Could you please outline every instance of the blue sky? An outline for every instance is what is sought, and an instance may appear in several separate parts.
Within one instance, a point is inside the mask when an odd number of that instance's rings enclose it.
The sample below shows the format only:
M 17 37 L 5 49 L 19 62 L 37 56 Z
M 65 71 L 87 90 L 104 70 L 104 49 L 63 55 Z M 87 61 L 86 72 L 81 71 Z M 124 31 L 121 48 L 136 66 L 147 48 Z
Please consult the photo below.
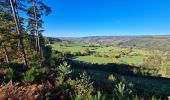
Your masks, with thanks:
M 127 35 L 170 35 L 170 0 L 46 0 L 47 5 L 51 7 L 52 9 L 52 13 L 48 16 L 44 18 L 44 27 L 46 31 L 43 33 L 45 36 L 66 37 L 75 37 L 90 36 L 94 36 Z

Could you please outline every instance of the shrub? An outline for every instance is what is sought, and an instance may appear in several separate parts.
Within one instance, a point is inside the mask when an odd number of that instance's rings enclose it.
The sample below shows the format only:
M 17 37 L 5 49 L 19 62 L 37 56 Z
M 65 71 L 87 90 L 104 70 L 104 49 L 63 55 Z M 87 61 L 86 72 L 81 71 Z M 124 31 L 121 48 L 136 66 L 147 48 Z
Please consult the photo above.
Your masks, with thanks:
M 66 80 L 64 79 L 68 76 L 66 75 L 69 75 L 72 71 L 70 67 L 71 66 L 66 63 L 68 62 L 63 62 L 65 63 L 58 65 L 60 66 L 56 68 L 58 69 L 56 69 L 58 73 L 58 77 L 56 79 L 56 83 L 55 83 L 57 87 L 63 87 L 63 85 L 67 84 L 63 82 Z
M 120 58 L 120 54 L 118 53 L 112 53 L 111 56 L 113 58 Z
M 74 52 L 73 55 L 76 56 L 81 56 L 81 52 Z
M 64 55 L 65 54 L 60 52 L 56 54 L 53 54 L 51 58 L 52 58 L 51 63 L 52 66 L 55 67 L 57 66 L 55 65 L 58 65 L 65 61 L 67 57 Z
M 14 70 L 11 68 L 10 67 L 7 71 L 7 76 L 6 74 L 7 78 L 7 79 L 12 80 L 14 77 Z
M 94 57 L 101 57 L 100 53 L 98 52 L 94 54 Z
M 91 95 L 94 90 L 92 84 L 93 84 L 90 80 L 90 76 L 89 78 L 85 72 L 84 71 L 81 75 L 80 73 L 80 77 L 78 80 L 78 77 L 75 81 L 74 90 L 75 97 L 77 97 L 77 96 L 82 98 L 80 99 L 84 99 L 83 100 L 87 98 Z
M 105 54 L 103 56 L 104 58 L 108 58 L 109 56 Z
M 132 93 L 132 91 L 128 89 L 124 83 L 121 82 L 117 84 L 114 90 L 115 98 L 119 100 L 125 100 L 129 98 Z
M 115 80 L 116 82 L 116 77 L 112 74 L 110 75 L 109 75 L 107 79 L 114 82 Z
M 46 82 L 49 78 L 48 74 L 49 76 L 48 72 L 49 74 L 49 69 L 46 67 L 39 67 L 41 68 L 36 68 L 36 77 L 37 77 L 35 81 L 38 82 Z
M 62 54 L 64 54 L 64 56 L 68 58 L 68 57 L 72 57 L 72 55 L 70 51 L 66 51 Z
M 97 92 L 97 93 L 94 97 L 94 98 L 90 100 L 107 100 L 106 96 L 100 93 L 102 92 L 98 91 Z
M 81 53 L 81 54 L 85 56 L 90 54 L 90 52 L 89 48 L 86 48 L 82 50 Z
M 27 84 L 30 83 L 31 83 L 35 80 L 36 76 L 36 69 L 37 68 L 33 67 L 28 70 L 26 72 L 23 79 L 23 82 Z
M 68 62 L 63 62 L 65 63 L 58 65 L 60 66 L 56 68 L 58 69 L 56 69 L 59 75 L 61 76 L 65 76 L 71 73 L 72 72 L 70 67 L 71 66 L 66 63 Z

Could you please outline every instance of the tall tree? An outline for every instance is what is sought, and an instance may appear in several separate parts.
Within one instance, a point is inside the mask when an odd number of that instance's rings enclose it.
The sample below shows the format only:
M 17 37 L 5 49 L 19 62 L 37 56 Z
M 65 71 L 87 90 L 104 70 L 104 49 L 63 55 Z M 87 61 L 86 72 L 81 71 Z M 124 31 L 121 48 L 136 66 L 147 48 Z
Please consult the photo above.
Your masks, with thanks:
M 14 21 L 16 26 L 16 30 L 18 34 L 19 41 L 20 45 L 19 44 L 21 53 L 23 61 L 23 62 L 25 66 L 28 66 L 27 60 L 26 56 L 24 43 L 23 40 L 23 35 L 21 30 L 21 26 L 19 20 L 20 22 L 19 17 L 19 16 L 17 12 L 18 9 L 16 4 L 14 5 L 14 1 L 13 0 L 9 0 L 11 9 L 13 14 Z M 20 1 L 15 1 L 15 2 L 19 2 Z
M 6 62 L 10 62 L 10 59 L 9 54 L 7 48 L 12 47 L 11 45 L 12 43 L 11 39 L 12 41 L 12 34 L 11 34 L 13 30 L 12 29 L 14 25 L 12 22 L 12 17 L 10 12 L 6 4 L 8 2 L 6 2 L 2 0 L 0 3 L 0 47 L 3 48 L 3 52 Z
M 34 34 L 35 40 L 35 48 L 40 54 L 42 59 L 43 57 L 43 45 L 42 41 L 43 42 L 41 37 L 41 33 L 43 32 L 42 28 L 43 29 L 42 25 L 43 21 L 42 22 L 41 18 L 43 15 L 47 16 L 51 11 L 51 9 L 47 6 L 44 4 L 42 0 L 30 0 L 30 2 L 32 6 L 30 6 L 30 8 L 28 10 L 27 14 L 29 17 L 29 22 L 28 26 L 32 34 Z

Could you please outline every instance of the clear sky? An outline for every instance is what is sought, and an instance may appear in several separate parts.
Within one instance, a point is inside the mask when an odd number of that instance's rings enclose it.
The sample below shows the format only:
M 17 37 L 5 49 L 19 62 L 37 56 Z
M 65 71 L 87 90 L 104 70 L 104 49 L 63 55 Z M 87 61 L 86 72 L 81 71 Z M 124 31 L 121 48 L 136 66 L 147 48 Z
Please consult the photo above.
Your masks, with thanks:
M 114 35 L 112 36 L 119 35 L 170 35 L 170 0 L 45 0 L 48 6 L 52 7 L 52 13 L 48 16 L 44 18 L 44 27 L 46 31 L 44 33 L 45 36 L 66 37 L 92 36 L 107 36 Z

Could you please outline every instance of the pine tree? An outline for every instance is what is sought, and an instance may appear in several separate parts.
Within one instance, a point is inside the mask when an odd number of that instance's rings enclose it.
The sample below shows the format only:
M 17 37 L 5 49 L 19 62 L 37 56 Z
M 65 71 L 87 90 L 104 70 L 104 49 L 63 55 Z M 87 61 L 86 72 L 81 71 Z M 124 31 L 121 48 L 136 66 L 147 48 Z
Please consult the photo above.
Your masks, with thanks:
M 23 35 L 21 29 L 21 25 L 18 13 L 17 14 L 18 10 L 16 3 L 20 1 L 16 1 L 16 0 L 15 1 L 16 2 L 14 6 L 14 2 L 13 0 L 9 0 L 11 9 L 12 11 L 14 20 L 16 27 L 17 35 L 18 33 L 19 42 L 20 46 L 19 44 L 21 53 L 23 61 L 23 62 L 25 66 L 28 66 L 26 55 L 25 51 L 25 47 L 23 39 Z
M 31 34 L 34 35 L 35 41 L 34 40 L 35 44 L 35 49 L 40 55 L 42 59 L 43 57 L 43 50 L 44 44 L 43 46 L 44 42 L 43 44 L 44 41 L 43 38 L 41 34 L 43 32 L 43 28 L 42 26 L 43 20 L 42 22 L 41 18 L 43 15 L 47 16 L 51 11 L 52 10 L 41 1 L 43 0 L 30 0 L 30 2 L 27 2 L 31 4 L 30 8 L 28 9 L 27 14 L 29 16 L 28 27 L 30 31 Z

